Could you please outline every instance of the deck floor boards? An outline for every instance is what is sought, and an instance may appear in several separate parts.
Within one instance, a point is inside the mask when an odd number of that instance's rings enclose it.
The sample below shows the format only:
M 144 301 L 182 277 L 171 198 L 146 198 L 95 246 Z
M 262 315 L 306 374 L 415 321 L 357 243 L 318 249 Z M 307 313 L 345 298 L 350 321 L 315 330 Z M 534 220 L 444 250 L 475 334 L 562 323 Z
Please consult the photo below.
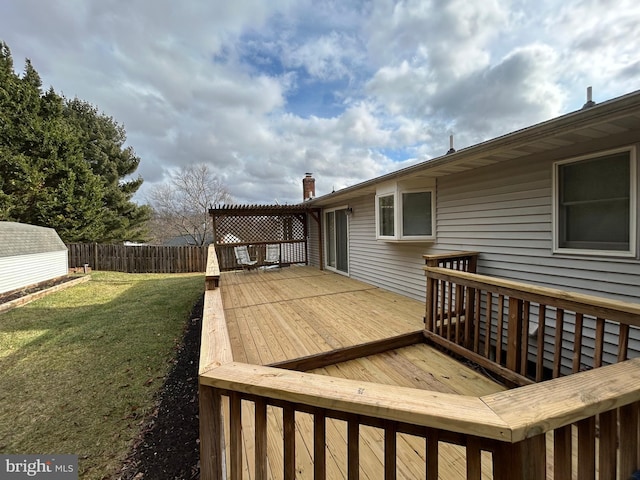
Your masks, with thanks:
M 340 275 L 307 267 L 292 267 L 246 272 L 224 272 L 221 277 L 221 291 L 234 359 L 241 362 L 263 365 L 331 351 L 417 331 L 423 329 L 424 303 L 407 298 Z M 423 343 L 316 369 L 310 373 L 451 393 L 480 396 L 504 388 L 470 368 Z M 383 479 L 384 433 L 381 429 L 361 426 L 360 431 L 360 479 Z M 397 434 L 397 479 L 425 478 L 425 440 L 405 434 Z M 326 428 L 327 447 L 326 470 L 328 479 L 341 479 L 347 477 L 346 450 L 347 427 L 345 422 L 328 418 Z M 313 420 L 310 414 L 296 413 L 296 478 L 313 478 Z M 268 407 L 268 479 L 283 479 L 282 410 L 275 407 Z M 254 405 L 243 400 L 242 415 L 244 453 L 242 464 L 243 478 L 254 479 Z M 464 451 L 459 447 L 440 443 L 440 479 L 463 479 L 466 468 Z M 483 478 L 491 478 L 489 454 L 483 453 Z

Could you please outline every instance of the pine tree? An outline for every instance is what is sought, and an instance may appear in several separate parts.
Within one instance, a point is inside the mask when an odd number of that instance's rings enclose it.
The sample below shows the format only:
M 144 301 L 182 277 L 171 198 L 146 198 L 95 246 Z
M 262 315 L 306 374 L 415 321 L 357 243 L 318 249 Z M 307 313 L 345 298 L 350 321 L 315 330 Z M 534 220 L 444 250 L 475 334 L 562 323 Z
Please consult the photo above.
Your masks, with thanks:
M 51 88 L 43 94 L 40 76 L 30 62 L 26 60 L 24 73 L 20 77 L 15 73 L 9 47 L 0 41 L 0 220 L 11 220 L 55 228 L 64 241 L 97 241 L 140 240 L 144 234 L 144 227 L 150 215 L 148 207 L 141 207 L 130 201 L 143 179 L 124 181 L 124 177 L 134 173 L 140 160 L 130 147 L 124 147 L 126 137 L 124 129 L 112 119 L 98 113 L 96 108 L 80 100 L 66 101 Z

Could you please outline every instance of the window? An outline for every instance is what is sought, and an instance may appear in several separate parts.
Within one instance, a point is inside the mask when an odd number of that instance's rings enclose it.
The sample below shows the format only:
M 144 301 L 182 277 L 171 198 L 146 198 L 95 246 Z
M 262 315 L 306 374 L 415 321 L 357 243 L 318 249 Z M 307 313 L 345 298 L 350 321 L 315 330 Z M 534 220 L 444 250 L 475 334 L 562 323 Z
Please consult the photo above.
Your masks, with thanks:
M 432 236 L 431 200 L 432 192 L 428 191 L 422 192 L 402 193 L 402 208 L 403 236 Z
M 385 185 L 378 189 L 378 193 L 376 197 L 376 214 L 377 238 L 381 240 L 394 241 L 430 241 L 434 239 L 434 188 L 417 187 L 410 188 L 410 184 L 404 184 L 399 182 Z
M 635 160 L 635 151 L 631 147 L 594 156 L 555 163 L 555 223 L 554 242 L 556 251 L 569 253 L 600 254 L 635 256 L 636 206 L 635 191 L 636 187 Z
M 394 237 L 395 233 L 394 210 L 395 195 L 387 195 L 379 197 L 378 209 L 379 213 L 379 236 L 390 237 Z

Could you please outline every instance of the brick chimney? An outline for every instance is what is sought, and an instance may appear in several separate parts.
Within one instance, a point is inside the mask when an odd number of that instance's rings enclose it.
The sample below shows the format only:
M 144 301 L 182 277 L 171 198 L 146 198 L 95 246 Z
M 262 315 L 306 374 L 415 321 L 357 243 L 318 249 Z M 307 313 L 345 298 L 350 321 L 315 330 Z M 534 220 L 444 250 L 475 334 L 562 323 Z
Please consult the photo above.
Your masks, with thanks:
M 303 185 L 303 200 L 306 201 L 311 199 L 315 197 L 315 179 L 313 178 L 311 173 L 306 173 L 302 181 Z

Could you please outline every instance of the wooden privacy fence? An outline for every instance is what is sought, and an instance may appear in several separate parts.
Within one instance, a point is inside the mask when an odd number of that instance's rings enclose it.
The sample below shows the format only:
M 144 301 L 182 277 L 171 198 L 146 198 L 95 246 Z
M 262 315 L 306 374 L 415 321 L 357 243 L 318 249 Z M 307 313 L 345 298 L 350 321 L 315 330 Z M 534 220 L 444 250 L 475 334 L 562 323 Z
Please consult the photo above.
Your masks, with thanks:
M 94 270 L 115 271 L 129 273 L 178 273 L 205 272 L 207 259 L 207 246 L 163 246 L 151 245 L 133 246 L 110 244 L 84 243 L 67 243 L 69 263 L 69 268 L 80 267 L 86 264 Z

